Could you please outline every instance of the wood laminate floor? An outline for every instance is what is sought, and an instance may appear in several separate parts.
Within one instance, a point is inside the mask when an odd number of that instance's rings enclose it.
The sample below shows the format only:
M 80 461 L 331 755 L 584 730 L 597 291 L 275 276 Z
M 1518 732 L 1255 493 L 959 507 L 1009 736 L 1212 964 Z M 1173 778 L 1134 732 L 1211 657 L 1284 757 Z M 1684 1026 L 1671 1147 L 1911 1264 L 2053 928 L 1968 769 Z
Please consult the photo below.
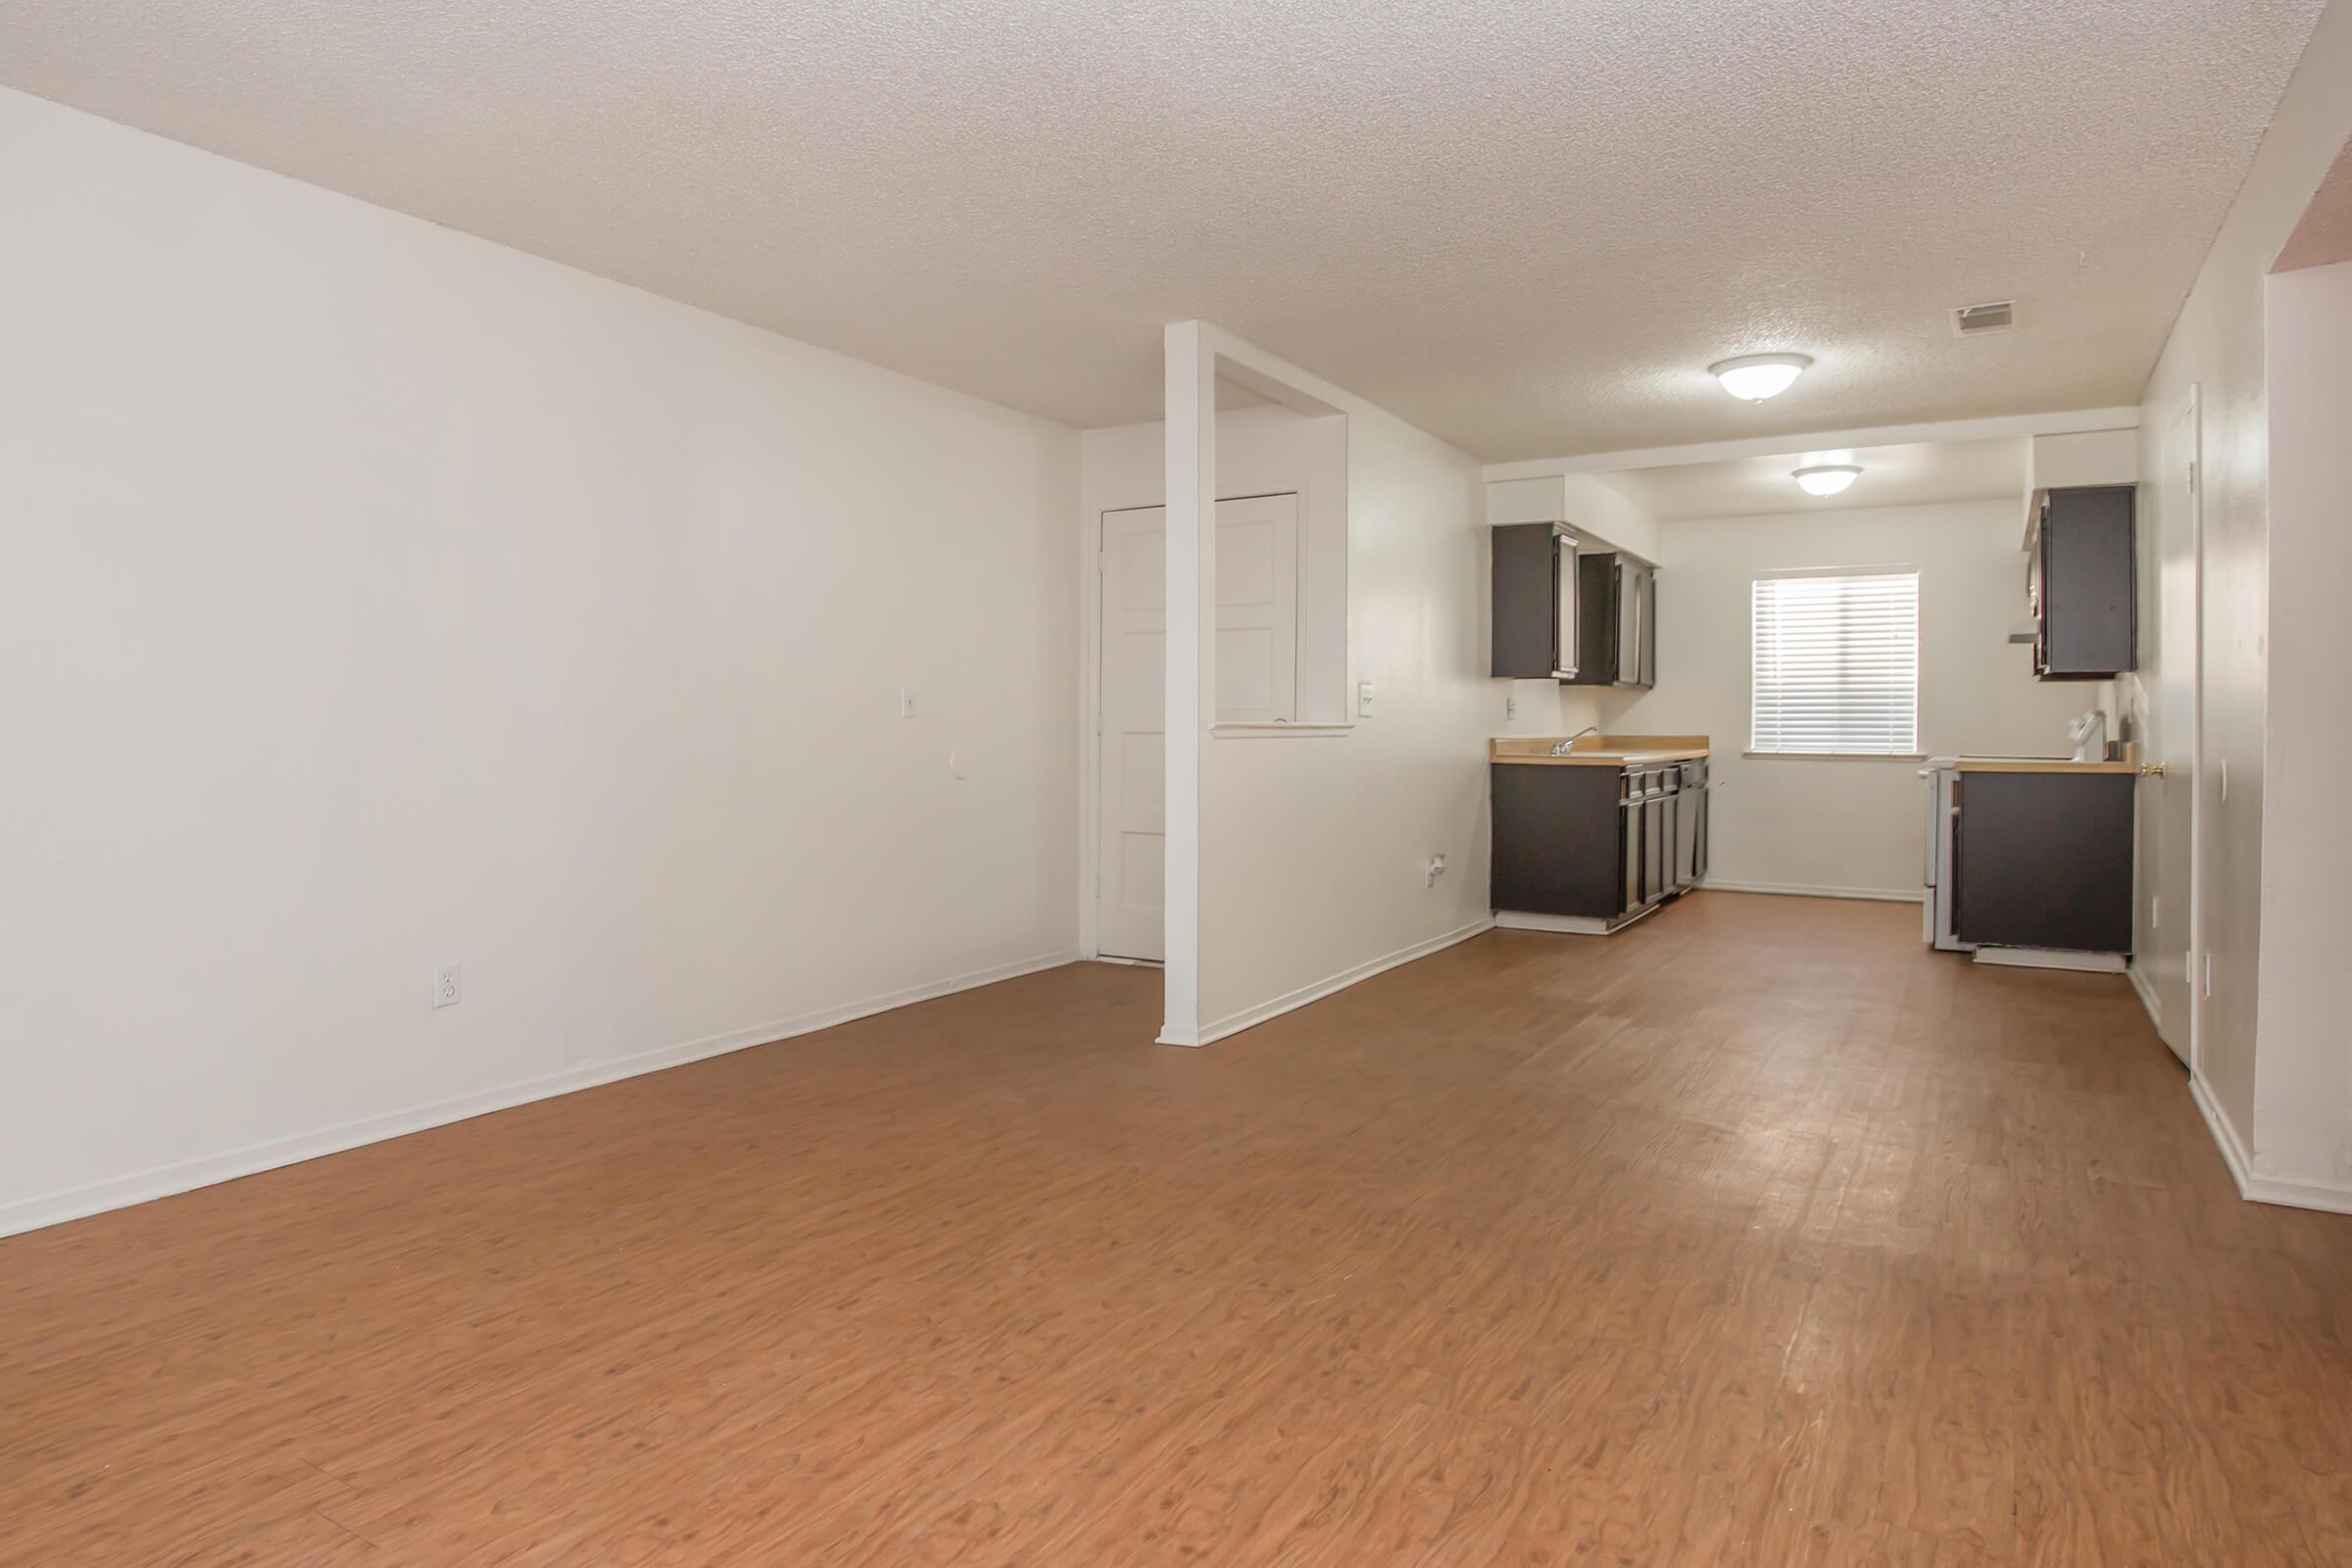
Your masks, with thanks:
M 0 1559 L 10 1564 L 626 1565 L 808 1564 L 1483 1564 L 2256 1565 L 2352 1562 L 2352 1219 L 2240 1203 L 2172 1060 L 2121 978 L 1976 968 L 1921 947 L 1914 907 L 1705 894 L 1607 941 L 1495 932 L 1200 1053 L 1155 1048 L 1156 973 L 1084 964 L 0 1243 Z

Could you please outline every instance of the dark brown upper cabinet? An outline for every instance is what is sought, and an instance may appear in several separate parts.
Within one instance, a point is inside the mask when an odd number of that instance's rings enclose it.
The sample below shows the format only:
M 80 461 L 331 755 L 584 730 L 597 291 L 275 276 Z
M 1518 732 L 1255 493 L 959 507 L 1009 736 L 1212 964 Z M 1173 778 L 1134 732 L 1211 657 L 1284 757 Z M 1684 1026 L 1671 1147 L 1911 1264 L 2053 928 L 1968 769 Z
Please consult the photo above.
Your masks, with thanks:
M 2114 485 L 2053 489 L 2043 494 L 2029 546 L 2029 613 L 2037 623 L 2033 647 L 2035 676 L 2049 680 L 2100 680 L 2136 667 L 2136 591 L 2134 486 Z
M 1656 656 L 1656 569 L 1615 551 L 1584 553 L 1579 562 L 1582 637 L 1574 684 L 1644 688 L 1654 687 Z
M 1578 545 L 1564 524 L 1545 522 L 1499 524 L 1492 528 L 1492 674 L 1498 678 L 1572 680 L 1577 674 L 1579 647 Z

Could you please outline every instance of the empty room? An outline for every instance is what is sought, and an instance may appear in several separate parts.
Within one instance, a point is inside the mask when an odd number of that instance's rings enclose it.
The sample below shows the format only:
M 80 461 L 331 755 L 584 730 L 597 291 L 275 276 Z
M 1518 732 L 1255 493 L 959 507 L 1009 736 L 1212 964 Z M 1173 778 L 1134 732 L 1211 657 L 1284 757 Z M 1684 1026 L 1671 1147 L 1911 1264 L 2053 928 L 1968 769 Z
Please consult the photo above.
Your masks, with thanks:
M 11 0 L 0 41 L 0 1568 L 688 1568 L 770 1564 L 2212 1568 L 2352 1563 L 2352 0 L 1177 4 Z

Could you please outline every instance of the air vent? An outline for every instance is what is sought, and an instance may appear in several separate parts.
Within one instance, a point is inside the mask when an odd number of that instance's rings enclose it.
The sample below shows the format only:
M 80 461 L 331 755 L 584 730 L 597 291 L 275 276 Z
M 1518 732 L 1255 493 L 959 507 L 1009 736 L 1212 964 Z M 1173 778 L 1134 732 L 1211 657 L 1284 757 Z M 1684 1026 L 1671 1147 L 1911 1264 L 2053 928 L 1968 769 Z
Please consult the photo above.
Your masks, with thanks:
M 1984 334 L 2008 330 L 2015 325 L 2015 301 L 2002 301 L 1956 308 L 1951 312 L 1954 333 L 1961 336 Z

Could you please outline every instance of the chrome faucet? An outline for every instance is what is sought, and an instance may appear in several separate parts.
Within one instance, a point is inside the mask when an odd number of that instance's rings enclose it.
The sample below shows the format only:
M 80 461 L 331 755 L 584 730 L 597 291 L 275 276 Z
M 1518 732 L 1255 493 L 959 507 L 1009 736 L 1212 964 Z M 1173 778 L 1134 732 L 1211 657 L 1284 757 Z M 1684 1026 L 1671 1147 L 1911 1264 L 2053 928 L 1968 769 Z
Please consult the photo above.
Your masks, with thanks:
M 1600 725 L 1589 725 L 1554 746 L 1551 755 L 1558 757 L 1565 757 L 1571 754 L 1575 741 L 1585 736 L 1599 733 Z

